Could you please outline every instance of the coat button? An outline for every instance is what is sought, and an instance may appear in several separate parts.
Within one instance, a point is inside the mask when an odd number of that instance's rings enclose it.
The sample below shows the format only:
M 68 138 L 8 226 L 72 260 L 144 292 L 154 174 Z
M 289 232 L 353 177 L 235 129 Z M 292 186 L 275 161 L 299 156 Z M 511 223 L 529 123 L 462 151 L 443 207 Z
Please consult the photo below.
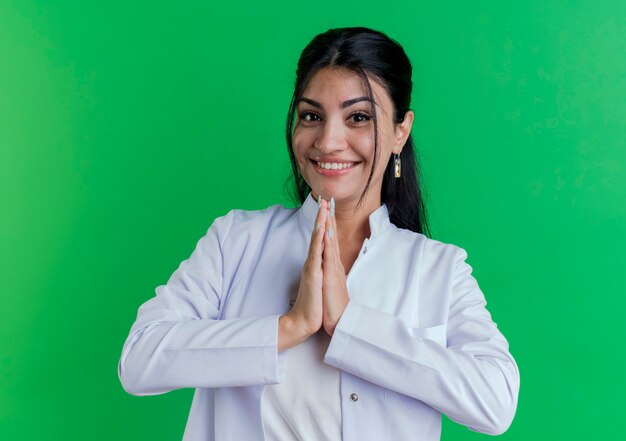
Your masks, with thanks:
M 289 303 L 289 306 L 292 307 L 295 305 L 296 299 L 291 299 Z
M 350 393 L 350 400 L 354 402 L 358 401 L 358 395 L 356 393 L 352 393 L 351 395 Z

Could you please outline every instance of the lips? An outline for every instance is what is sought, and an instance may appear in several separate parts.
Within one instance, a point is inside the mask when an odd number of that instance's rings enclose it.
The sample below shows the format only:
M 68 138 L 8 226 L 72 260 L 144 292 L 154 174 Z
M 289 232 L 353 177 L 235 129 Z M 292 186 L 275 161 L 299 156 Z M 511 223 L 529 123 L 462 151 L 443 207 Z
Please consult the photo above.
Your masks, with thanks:
M 332 162 L 334 163 L 326 162 L 317 162 L 317 165 L 321 168 L 328 170 L 339 170 L 346 169 L 351 167 L 355 164 L 351 162 L 349 163 L 338 163 Z
M 346 162 L 341 161 L 325 162 L 311 160 L 312 164 L 313 164 L 316 171 L 321 174 L 327 176 L 333 176 L 342 175 L 348 173 L 358 165 L 360 161 L 351 162 L 345 161 Z

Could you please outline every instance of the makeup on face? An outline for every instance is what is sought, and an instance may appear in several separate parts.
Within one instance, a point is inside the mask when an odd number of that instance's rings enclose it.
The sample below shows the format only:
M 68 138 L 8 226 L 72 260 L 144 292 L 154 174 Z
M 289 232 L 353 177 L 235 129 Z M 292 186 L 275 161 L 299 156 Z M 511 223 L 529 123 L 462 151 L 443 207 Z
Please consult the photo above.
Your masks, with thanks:
M 383 87 L 371 79 L 373 100 L 368 97 L 361 79 L 357 74 L 331 68 L 321 68 L 310 80 L 297 104 L 297 119 L 292 140 L 293 149 L 303 178 L 317 194 L 332 195 L 340 204 L 348 203 L 352 204 L 359 199 L 368 181 L 374 158 L 374 119 L 372 106 L 376 106 L 378 133 L 379 162 L 372 177 L 369 190 L 366 196 L 380 199 L 380 191 L 385 158 L 390 156 L 390 133 L 387 127 L 393 124 L 385 119 L 392 114 L 392 104 Z M 376 205 L 376 201 L 372 200 L 372 205 Z

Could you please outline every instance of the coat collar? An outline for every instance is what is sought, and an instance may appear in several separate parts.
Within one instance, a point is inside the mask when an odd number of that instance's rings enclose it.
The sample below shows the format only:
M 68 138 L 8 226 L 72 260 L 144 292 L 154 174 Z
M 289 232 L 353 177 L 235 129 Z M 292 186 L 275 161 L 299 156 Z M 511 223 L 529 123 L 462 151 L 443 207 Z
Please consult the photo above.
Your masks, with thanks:
M 388 209 L 385 203 L 380 206 L 369 215 L 369 222 L 371 234 L 370 239 L 380 234 L 391 225 L 389 218 Z M 312 228 L 318 211 L 317 201 L 312 196 L 311 191 L 309 193 L 299 210 L 304 219 L 306 224 Z

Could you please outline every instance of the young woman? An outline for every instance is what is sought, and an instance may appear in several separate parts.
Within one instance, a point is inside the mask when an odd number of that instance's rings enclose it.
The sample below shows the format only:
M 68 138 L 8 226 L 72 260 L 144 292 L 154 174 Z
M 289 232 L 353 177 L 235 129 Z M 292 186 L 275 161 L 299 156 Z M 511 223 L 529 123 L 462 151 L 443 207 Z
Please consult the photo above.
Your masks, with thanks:
M 185 441 L 216 440 L 440 440 L 441 413 L 475 431 L 498 435 L 508 428 L 516 411 L 520 374 L 506 342 L 485 307 L 485 299 L 467 263 L 464 249 L 428 238 L 411 133 L 411 65 L 401 46 L 382 33 L 366 28 L 331 29 L 315 37 L 303 51 L 298 64 L 296 84 L 287 119 L 287 140 L 296 192 L 302 204 L 297 210 L 275 205 L 260 211 L 234 210 L 215 220 L 192 254 L 140 309 L 122 350 L 118 374 L 125 390 L 134 395 L 154 395 L 185 387 L 196 388 L 184 436 Z

